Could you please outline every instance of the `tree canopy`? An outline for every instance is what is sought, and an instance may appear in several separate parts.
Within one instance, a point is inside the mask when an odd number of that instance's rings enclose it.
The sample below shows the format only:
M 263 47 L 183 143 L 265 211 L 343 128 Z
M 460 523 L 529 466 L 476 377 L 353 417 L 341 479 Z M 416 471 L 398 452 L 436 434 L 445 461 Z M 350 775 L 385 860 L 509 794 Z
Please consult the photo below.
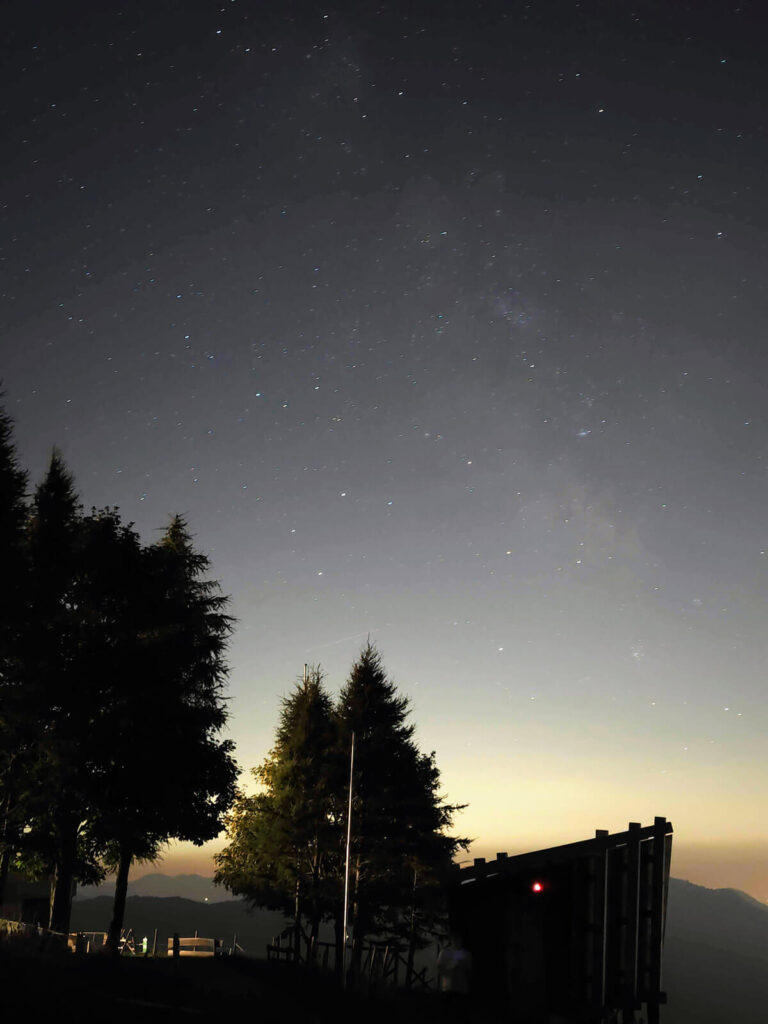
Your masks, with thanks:
M 355 737 L 351 842 L 353 932 L 358 955 L 366 936 L 376 935 L 416 945 L 439 925 L 440 911 L 434 888 L 457 850 L 469 842 L 448 832 L 459 806 L 446 803 L 440 796 L 440 776 L 434 754 L 422 754 L 414 743 L 409 703 L 386 676 L 379 653 L 369 642 L 356 661 L 335 705 L 323 688 L 320 670 L 316 669 L 283 700 L 274 748 L 253 774 L 259 789 L 253 796 L 240 793 L 227 823 L 228 845 L 217 858 L 216 881 L 257 905 L 280 909 L 294 918 L 298 936 L 303 918 L 308 920 L 308 956 L 321 919 L 335 921 L 338 943 L 343 933 L 344 856 L 352 733 Z
M 10 862 L 35 877 L 53 876 L 50 927 L 68 931 L 73 881 L 94 882 L 108 869 L 117 871 L 116 897 L 108 943 L 116 949 L 122 925 L 130 863 L 154 858 L 173 837 L 199 844 L 215 837 L 226 822 L 229 843 L 216 860 L 216 880 L 256 905 L 278 909 L 293 921 L 295 955 L 313 959 L 322 922 L 334 923 L 338 956 L 348 922 L 343 917 L 347 827 L 350 831 L 351 924 L 356 958 L 367 936 L 408 944 L 410 953 L 441 924 L 437 882 L 467 840 L 450 832 L 460 806 L 443 800 L 435 755 L 418 750 L 409 701 L 388 677 L 377 649 L 369 642 L 361 651 L 335 701 L 329 696 L 320 667 L 310 667 L 282 702 L 273 747 L 254 773 L 256 792 L 238 791 L 232 741 L 221 736 L 226 721 L 226 650 L 233 623 L 207 557 L 196 549 L 186 519 L 175 515 L 159 540 L 147 546 L 115 508 L 83 510 L 72 475 L 56 449 L 31 499 L 13 445 L 11 420 L 0 409 L 0 552 L 5 572 L 0 597 L 0 897 Z M 354 736 L 354 771 L 349 779 Z
M 256 905 L 282 910 L 287 916 L 306 917 L 310 927 L 305 937 L 308 957 L 312 955 L 321 920 L 333 913 L 338 883 L 339 855 L 339 835 L 333 784 L 335 734 L 332 703 L 322 684 L 322 672 L 313 667 L 282 702 L 274 746 L 262 764 L 252 771 L 260 791 L 251 796 L 239 793 L 226 825 L 230 843 L 217 858 L 217 880 Z
M 117 508 L 94 509 L 85 515 L 63 457 L 54 450 L 46 473 L 27 506 L 24 477 L 15 459 L 8 418 L 0 415 L 0 544 L 15 572 L 3 596 L 8 613 L 0 629 L 0 773 L 2 880 L 11 860 L 31 875 L 53 874 L 50 927 L 68 931 L 73 881 L 91 882 L 103 877 L 105 868 L 118 868 L 116 905 L 109 939 L 115 946 L 119 937 L 129 868 L 133 858 L 153 858 L 171 837 L 201 843 L 216 836 L 234 796 L 237 772 L 232 742 L 219 736 L 226 722 L 226 647 L 232 625 L 217 583 L 208 578 L 209 560 L 196 550 L 184 518 L 174 517 L 159 542 L 145 547 L 131 525 L 122 524 Z
M 19 811 L 19 793 L 22 786 L 27 739 L 23 712 L 23 681 L 21 671 L 21 636 L 26 620 L 26 587 L 27 577 L 24 539 L 27 514 L 26 490 L 27 478 L 19 464 L 12 436 L 12 422 L 0 407 L 0 564 L 3 568 L 3 577 L 0 589 L 0 900 L 8 872 L 12 848 L 23 824 Z
M 416 900 L 426 912 L 431 888 L 439 881 L 458 849 L 467 847 L 467 840 L 447 833 L 460 806 L 446 803 L 440 796 L 440 775 L 434 753 L 422 754 L 412 738 L 416 727 L 409 721 L 410 705 L 386 674 L 378 651 L 369 642 L 357 659 L 338 699 L 337 715 L 340 749 L 346 750 L 355 734 L 355 762 L 353 792 L 352 843 L 354 882 L 353 931 L 356 941 L 371 933 L 402 939 L 409 934 L 415 920 Z M 422 913 L 418 916 L 425 929 L 437 922 L 437 914 Z

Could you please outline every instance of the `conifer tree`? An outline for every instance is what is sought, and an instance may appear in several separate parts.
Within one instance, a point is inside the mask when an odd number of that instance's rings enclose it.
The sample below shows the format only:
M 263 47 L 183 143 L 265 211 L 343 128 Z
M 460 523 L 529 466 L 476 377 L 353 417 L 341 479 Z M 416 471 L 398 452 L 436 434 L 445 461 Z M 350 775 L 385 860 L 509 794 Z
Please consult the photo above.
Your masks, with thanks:
M 154 783 L 147 770 L 146 726 L 156 722 L 148 710 L 158 680 L 152 679 L 147 639 L 153 631 L 152 607 L 156 597 L 145 551 L 131 526 L 123 526 L 115 509 L 95 510 L 83 519 L 80 572 L 87 576 L 89 612 L 86 623 L 80 623 L 88 670 L 93 678 L 93 717 L 87 752 L 91 786 L 85 829 L 106 868 L 117 871 L 115 903 L 119 919 L 116 936 L 110 928 L 110 937 L 116 949 L 122 927 L 129 863 L 121 861 L 121 837 L 131 834 L 132 856 L 151 860 L 158 854 L 159 842 L 155 834 L 156 822 L 147 812 L 147 797 L 154 792 Z
M 87 818 L 92 785 L 85 750 L 92 720 L 99 703 L 93 691 L 94 677 L 83 665 L 88 650 L 81 626 L 87 622 L 82 553 L 82 510 L 74 488 L 74 481 L 58 452 L 54 451 L 46 475 L 34 493 L 28 532 L 28 547 L 30 562 L 29 621 L 24 640 L 24 682 L 29 722 L 35 722 L 34 757 L 28 770 L 26 851 L 52 864 L 54 876 L 49 927 L 57 931 L 68 932 L 73 879 L 86 878 L 95 865 L 81 862 L 79 843 L 82 828 Z
M 370 643 L 363 649 L 333 710 L 317 669 L 284 700 L 274 748 L 253 774 L 261 789 L 253 796 L 240 793 L 228 821 L 229 844 L 217 859 L 216 881 L 259 906 L 280 910 L 297 921 L 304 915 L 310 920 L 309 946 L 321 920 L 332 919 L 336 922 L 338 968 L 343 930 L 344 851 L 347 817 L 351 736 L 355 734 L 352 825 L 352 893 L 356 967 L 365 937 L 373 935 L 409 942 L 411 953 L 438 924 L 441 915 L 436 885 L 457 850 L 468 846 L 468 840 L 446 834 L 459 807 L 445 803 L 440 796 L 440 776 L 433 754 L 421 754 L 413 740 L 414 726 L 408 721 L 409 703 L 387 678 L 377 651 Z
M 353 932 L 355 944 L 353 968 L 358 967 L 362 943 L 370 933 L 420 943 L 415 926 L 428 931 L 437 921 L 438 911 L 428 898 L 458 849 L 467 848 L 468 840 L 447 834 L 455 814 L 462 806 L 446 804 L 440 796 L 440 775 L 433 754 L 421 754 L 413 739 L 414 725 L 408 721 L 410 711 L 408 698 L 398 694 L 395 684 L 388 679 L 376 648 L 369 642 L 360 654 L 338 699 L 337 714 L 340 755 L 348 757 L 353 732 L 355 739 L 352 827 Z M 415 891 L 419 893 L 417 909 Z
M 121 523 L 117 509 L 93 510 L 85 516 L 75 495 L 73 479 L 55 451 L 46 476 L 36 492 L 28 529 L 29 579 L 29 610 L 23 654 L 24 700 L 22 709 L 28 743 L 23 799 L 24 833 L 19 848 L 19 866 L 36 876 L 54 872 L 50 926 L 59 931 L 68 931 L 73 881 L 92 882 L 103 878 L 104 820 L 115 816 L 114 789 L 107 783 L 119 772 L 125 780 L 131 778 L 131 766 L 116 756 L 145 712 L 137 706 L 135 697 L 141 666 L 136 658 L 138 618 L 146 606 L 147 593 L 137 589 L 141 550 L 136 533 Z
M 218 736 L 227 719 L 224 691 L 227 669 L 224 655 L 232 621 L 223 611 L 227 602 L 216 582 L 207 579 L 209 559 L 195 550 L 184 519 L 176 515 L 159 543 L 143 553 L 132 588 L 138 599 L 132 653 L 133 685 L 123 691 L 119 713 L 130 726 L 129 734 L 114 728 L 113 769 L 105 780 L 106 808 L 97 819 L 96 831 L 107 844 L 109 864 L 117 868 L 115 903 L 107 942 L 116 951 L 122 926 L 129 870 L 133 860 L 153 859 L 172 837 L 201 844 L 221 832 L 224 816 L 234 798 L 237 767 L 232 755 L 233 743 Z
M 130 861 L 153 858 L 171 837 L 200 843 L 217 836 L 233 798 L 237 771 L 230 742 L 218 736 L 227 718 L 223 692 L 227 669 L 224 656 L 231 625 L 216 583 L 206 578 L 209 560 L 195 550 L 184 520 L 175 516 L 160 542 L 144 549 L 131 526 L 122 525 L 117 509 L 95 509 L 85 516 L 75 491 L 74 481 L 57 450 L 27 512 L 24 503 L 25 478 L 15 461 L 8 418 L 0 415 L 0 541 L 9 572 L 0 625 L 0 834 L 3 873 L 14 851 L 21 868 L 38 877 L 53 873 L 50 928 L 68 932 L 73 881 L 94 882 L 103 876 L 103 864 L 117 869 L 116 901 L 108 941 L 116 949 L 121 929 Z
M 0 565 L 2 569 L 2 585 L 0 589 L 0 901 L 1 905 L 10 862 L 22 822 L 19 816 L 19 790 L 22 780 L 25 749 L 24 722 L 20 714 L 23 692 L 20 658 L 20 640 L 26 617 L 26 585 L 27 579 L 24 541 L 27 477 L 19 465 L 12 436 L 12 420 L 0 407 Z
M 314 955 L 321 921 L 336 910 L 339 896 L 339 850 L 340 824 L 334 814 L 337 803 L 333 789 L 334 726 L 331 700 L 323 688 L 321 670 L 314 666 L 283 701 L 274 746 L 263 763 L 252 772 L 261 790 L 254 795 L 239 794 L 227 825 L 229 844 L 217 858 L 216 881 L 258 906 L 278 909 L 294 920 L 294 950 L 300 949 L 300 936 L 305 937 L 307 961 Z M 301 925 L 305 918 L 309 926 L 306 934 Z

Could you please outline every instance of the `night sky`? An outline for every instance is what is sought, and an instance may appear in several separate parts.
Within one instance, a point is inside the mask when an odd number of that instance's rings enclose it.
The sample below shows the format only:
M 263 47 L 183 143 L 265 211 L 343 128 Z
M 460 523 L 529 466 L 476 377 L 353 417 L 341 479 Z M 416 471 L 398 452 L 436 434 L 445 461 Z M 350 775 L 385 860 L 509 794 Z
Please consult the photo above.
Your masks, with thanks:
M 750 2 L 304 4 L 157 0 L 151 3 L 4 4 L 2 51 L 2 186 L 0 368 L 21 459 L 37 482 L 54 443 L 61 447 L 86 505 L 117 505 L 149 543 L 175 511 L 185 514 L 239 620 L 230 651 L 231 732 L 244 769 L 262 760 L 272 742 L 279 703 L 307 662 L 322 664 L 334 694 L 369 633 L 399 688 L 412 698 L 420 747 L 436 751 L 448 798 L 469 803 L 458 829 L 477 838 L 471 856 L 539 848 L 666 815 L 676 826 L 672 873 L 708 885 L 732 885 L 768 901 L 768 773 L 765 674 L 768 621 L 767 403 L 766 78 L 760 50 L 766 16 Z M 210 871 L 213 845 L 202 860 L 177 847 L 162 869 Z

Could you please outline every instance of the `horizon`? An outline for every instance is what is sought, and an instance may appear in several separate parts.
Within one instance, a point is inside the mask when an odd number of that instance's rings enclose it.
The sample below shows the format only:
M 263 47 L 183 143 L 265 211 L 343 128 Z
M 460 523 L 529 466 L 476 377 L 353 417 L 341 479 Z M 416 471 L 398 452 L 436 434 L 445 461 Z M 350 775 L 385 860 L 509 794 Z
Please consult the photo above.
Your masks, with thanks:
M 681 855 L 678 846 L 678 836 L 673 835 L 671 877 L 712 890 L 734 889 L 745 893 L 762 904 L 768 906 L 768 893 L 760 893 L 760 880 L 764 877 L 762 867 L 755 868 L 756 851 L 746 853 L 737 847 L 729 847 L 717 855 L 718 859 L 713 863 L 712 854 L 685 848 Z M 148 875 L 172 878 L 195 877 L 213 880 L 215 870 L 213 855 L 207 856 L 196 849 L 196 855 L 180 854 L 157 864 L 133 864 L 129 878 L 129 885 L 139 881 Z M 470 856 L 456 863 L 470 863 L 476 856 L 491 860 L 505 847 L 478 846 L 477 851 L 470 850 Z M 519 848 L 508 845 L 506 851 L 511 856 L 546 849 L 554 843 L 540 846 Z M 591 837 L 589 834 L 564 840 L 567 844 Z M 115 877 L 113 873 L 106 876 L 105 883 Z M 98 886 L 79 886 L 79 888 L 98 888 Z
M 741 886 L 733 884 L 708 884 L 677 874 L 673 871 L 670 875 L 670 880 L 693 885 L 711 892 L 726 892 L 730 891 L 744 894 L 762 906 L 768 907 L 768 898 L 760 898 Z M 207 875 L 196 872 L 189 872 L 171 873 L 155 870 L 129 879 L 129 886 L 139 883 L 146 878 L 193 879 L 214 882 L 213 874 Z M 76 899 L 85 890 L 97 890 L 113 881 L 115 876 L 111 873 L 100 883 L 92 885 L 78 885 Z M 219 901 L 214 899 L 210 900 L 206 897 L 203 902 L 213 903 L 218 902 L 247 901 L 244 896 L 230 894 Z M 151 897 L 141 896 L 137 898 L 169 898 L 192 899 L 188 896 L 167 896 L 154 895 Z M 227 892 L 226 888 L 222 885 L 222 893 Z M 536 852 L 534 851 L 519 851 L 523 852 Z M 129 890 L 128 896 L 132 895 Z

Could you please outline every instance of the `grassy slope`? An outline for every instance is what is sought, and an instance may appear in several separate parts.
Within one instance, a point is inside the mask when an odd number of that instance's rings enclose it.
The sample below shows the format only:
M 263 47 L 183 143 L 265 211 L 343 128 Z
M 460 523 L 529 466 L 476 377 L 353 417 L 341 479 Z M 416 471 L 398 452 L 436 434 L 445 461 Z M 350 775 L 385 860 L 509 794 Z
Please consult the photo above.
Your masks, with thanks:
M 442 1008 L 417 997 L 371 998 L 351 993 L 341 994 L 327 978 L 308 976 L 305 971 L 295 972 L 287 966 L 245 959 L 192 960 L 111 958 L 104 956 L 43 958 L 0 953 L 0 977 L 2 981 L 2 1016 L 4 1020 L 79 1019 L 105 1021 L 109 1024 L 199 1019 L 211 1022 L 245 1020 L 309 1024 L 391 1024 L 393 1015 L 403 1024 L 440 1019 Z

